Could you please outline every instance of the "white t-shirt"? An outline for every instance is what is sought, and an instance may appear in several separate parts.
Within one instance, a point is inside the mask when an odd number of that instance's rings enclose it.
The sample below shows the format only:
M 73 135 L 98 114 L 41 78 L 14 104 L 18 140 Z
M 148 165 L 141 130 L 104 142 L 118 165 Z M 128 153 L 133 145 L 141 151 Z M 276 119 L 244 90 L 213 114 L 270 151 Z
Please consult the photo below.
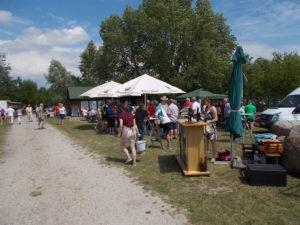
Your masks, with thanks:
M 32 113 L 32 107 L 26 107 L 26 112 L 28 113 Z
M 60 109 L 59 107 L 59 114 L 65 114 L 66 112 L 65 107 L 61 107 Z
M 176 104 L 172 103 L 169 105 L 169 108 L 170 116 L 169 116 L 171 121 L 173 122 L 177 122 L 176 121 L 178 118 L 179 110 Z
M 7 116 L 10 117 L 14 116 L 14 111 L 16 111 L 12 108 L 10 106 L 7 110 Z
M 155 115 L 158 116 L 159 120 L 160 119 L 161 124 L 163 124 L 170 123 L 171 121 L 170 119 L 163 108 L 162 109 L 161 105 L 158 105 L 156 108 L 156 110 Z
M 194 114 L 195 114 L 197 113 L 197 109 L 199 113 L 201 111 L 201 107 L 199 102 L 195 101 L 194 101 L 192 105 L 192 109 Z

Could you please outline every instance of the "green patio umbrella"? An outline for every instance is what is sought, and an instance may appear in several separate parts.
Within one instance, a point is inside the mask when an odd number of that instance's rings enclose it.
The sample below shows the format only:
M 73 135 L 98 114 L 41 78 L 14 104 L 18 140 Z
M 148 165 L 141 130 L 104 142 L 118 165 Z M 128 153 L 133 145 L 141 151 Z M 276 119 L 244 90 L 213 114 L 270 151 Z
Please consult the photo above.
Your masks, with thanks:
M 243 135 L 243 129 L 241 115 L 239 111 L 241 106 L 241 102 L 243 98 L 243 82 L 244 76 L 242 68 L 242 65 L 246 63 L 246 59 L 241 46 L 238 46 L 232 58 L 233 63 L 233 67 L 230 80 L 229 93 L 229 100 L 231 108 L 231 112 L 226 126 L 226 130 L 230 132 L 231 136 L 231 154 L 233 159 L 233 154 L 232 148 L 233 138 L 240 137 Z
M 209 91 L 205 90 L 201 88 L 199 89 L 198 89 L 188 93 L 186 93 L 177 97 L 178 98 L 187 98 L 196 97 L 200 99 L 205 99 L 203 98 L 208 97 L 212 99 L 220 99 L 227 98 L 227 95 L 220 94 L 216 94 Z

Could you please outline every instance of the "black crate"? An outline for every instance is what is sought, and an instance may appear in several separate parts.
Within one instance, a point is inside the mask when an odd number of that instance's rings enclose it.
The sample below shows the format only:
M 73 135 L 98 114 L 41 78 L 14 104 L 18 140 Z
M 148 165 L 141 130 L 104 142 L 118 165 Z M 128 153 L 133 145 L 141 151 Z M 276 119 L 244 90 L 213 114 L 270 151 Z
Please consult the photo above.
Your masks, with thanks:
M 247 164 L 246 173 L 247 177 L 249 181 L 250 185 L 257 186 L 286 186 L 287 184 L 287 171 L 281 165 L 277 164 Z

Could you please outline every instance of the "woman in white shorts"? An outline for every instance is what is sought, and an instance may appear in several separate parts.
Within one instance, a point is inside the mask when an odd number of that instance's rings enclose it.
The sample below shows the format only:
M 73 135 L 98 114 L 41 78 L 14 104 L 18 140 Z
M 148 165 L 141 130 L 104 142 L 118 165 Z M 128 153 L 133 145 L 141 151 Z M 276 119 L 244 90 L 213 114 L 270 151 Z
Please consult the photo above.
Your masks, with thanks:
M 126 164 L 131 163 L 135 166 L 136 166 L 136 151 L 135 144 L 136 136 L 138 132 L 136 124 L 134 115 L 130 112 L 128 112 L 128 104 L 126 101 L 123 106 L 124 112 L 122 112 L 119 116 L 120 124 L 119 129 L 119 133 L 121 149 L 125 154 L 127 158 L 125 162 Z M 127 147 L 130 146 L 131 150 L 131 156 L 128 151 Z

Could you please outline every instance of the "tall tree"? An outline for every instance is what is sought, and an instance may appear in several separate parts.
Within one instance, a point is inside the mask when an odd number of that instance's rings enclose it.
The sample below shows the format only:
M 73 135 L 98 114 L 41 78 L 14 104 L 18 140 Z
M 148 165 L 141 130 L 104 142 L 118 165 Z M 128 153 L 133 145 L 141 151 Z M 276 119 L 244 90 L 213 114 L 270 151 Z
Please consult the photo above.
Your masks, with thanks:
M 11 70 L 11 68 L 9 64 L 8 64 L 6 60 L 6 56 L 4 54 L 0 54 L 0 91 L 0 95 L 2 99 L 9 99 L 11 96 L 12 92 L 14 88 L 14 83 L 12 78 L 9 74 Z
M 65 101 L 66 101 L 67 91 L 67 87 L 75 85 L 78 85 L 78 78 L 76 77 L 68 71 L 66 69 L 59 61 L 52 59 L 49 66 L 48 73 L 45 77 L 48 82 L 50 85 L 50 90 L 54 92 L 59 96 Z
M 187 91 L 200 87 L 204 87 L 210 90 L 219 90 L 224 87 L 225 74 L 229 71 L 230 65 L 230 58 L 232 51 L 235 46 L 235 40 L 234 36 L 230 34 L 230 29 L 226 24 L 225 18 L 220 14 L 214 13 L 208 0 L 198 0 L 194 9 L 190 0 L 144 0 L 138 9 L 127 7 L 122 16 L 113 16 L 102 22 L 100 32 L 103 42 L 103 56 L 109 63 L 108 68 L 113 79 L 118 79 L 127 80 L 146 72 L 163 80 L 173 83 Z
M 87 46 L 85 50 L 81 53 L 80 58 L 81 59 L 80 62 L 79 68 L 82 75 L 82 79 L 84 83 L 89 84 L 96 84 L 96 80 L 95 61 L 97 53 L 97 48 L 93 42 L 94 41 L 90 41 Z

